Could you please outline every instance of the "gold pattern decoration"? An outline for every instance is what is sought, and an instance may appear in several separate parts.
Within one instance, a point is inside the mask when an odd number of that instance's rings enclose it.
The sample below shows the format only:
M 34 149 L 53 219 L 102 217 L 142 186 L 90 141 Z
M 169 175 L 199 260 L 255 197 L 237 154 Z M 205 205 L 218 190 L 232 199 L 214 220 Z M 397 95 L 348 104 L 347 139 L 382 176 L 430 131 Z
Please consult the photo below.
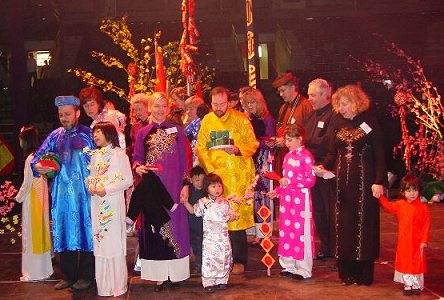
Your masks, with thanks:
M 163 152 L 172 152 L 172 145 L 176 139 L 176 134 L 174 133 L 168 134 L 164 129 L 158 128 L 154 134 L 151 134 L 146 142 L 148 149 L 146 155 L 146 164 L 150 165 L 157 161 L 161 156 Z

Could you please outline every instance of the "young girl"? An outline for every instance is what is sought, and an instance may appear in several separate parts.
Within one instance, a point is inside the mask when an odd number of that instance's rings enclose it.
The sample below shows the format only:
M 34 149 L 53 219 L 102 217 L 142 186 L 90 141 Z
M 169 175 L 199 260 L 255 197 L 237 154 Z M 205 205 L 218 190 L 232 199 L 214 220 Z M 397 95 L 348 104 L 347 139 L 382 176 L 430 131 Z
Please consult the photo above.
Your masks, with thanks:
M 231 208 L 229 203 L 225 198 L 221 197 L 223 193 L 223 186 L 222 179 L 214 173 L 209 173 L 204 180 L 204 190 L 208 195 L 201 199 L 193 206 L 186 200 L 182 201 L 189 212 L 199 217 L 203 217 L 203 235 L 202 258 L 202 282 L 204 289 L 208 292 L 213 292 L 217 289 L 221 290 L 226 289 L 230 271 L 232 266 L 232 252 L 229 238 L 227 221 L 235 219 L 235 214 Z
M 404 284 L 404 294 L 408 296 L 415 294 L 419 295 L 424 287 L 424 274 L 426 270 L 426 266 L 425 249 L 429 240 L 430 220 L 430 214 L 427 205 L 421 202 L 419 198 L 421 190 L 419 177 L 409 174 L 401 179 L 400 190 L 403 198 L 391 203 L 383 194 L 379 199 L 381 205 L 389 212 L 395 214 L 398 220 L 398 241 L 396 253 L 394 281 L 399 282 Z
M 24 169 L 24 178 L 23 183 L 16 197 L 16 201 L 22 204 L 22 272 L 21 281 L 26 281 L 41 280 L 47 278 L 53 274 L 53 269 L 51 259 L 51 244 L 49 224 L 49 194 L 46 176 L 34 177 L 30 164 L 34 156 L 34 152 L 39 148 L 39 138 L 37 128 L 30 126 L 28 127 L 23 127 L 19 135 L 19 142 L 26 158 Z
M 303 146 L 304 138 L 304 129 L 298 125 L 294 124 L 286 127 L 284 132 L 285 144 L 289 151 L 284 157 L 283 168 L 283 177 L 279 180 L 280 186 L 269 193 L 270 198 L 280 197 L 279 236 L 279 245 L 278 250 L 279 262 L 283 269 L 280 275 L 299 280 L 312 277 L 312 271 L 314 247 L 312 211 L 311 194 L 310 188 L 315 184 L 315 176 L 311 169 L 314 162 L 312 154 Z
M 88 190 L 91 195 L 91 206 L 92 226 L 95 261 L 95 274 L 98 292 L 98 296 L 118 296 L 124 294 L 127 290 L 127 281 L 128 277 L 126 261 L 126 227 L 125 223 L 126 211 L 124 195 L 124 190 L 131 186 L 133 179 L 130 163 L 124 149 L 119 148 L 118 132 L 111 122 L 98 122 L 93 129 L 93 137 L 98 149 L 92 151 L 92 155 L 90 167 L 90 175 L 87 180 Z

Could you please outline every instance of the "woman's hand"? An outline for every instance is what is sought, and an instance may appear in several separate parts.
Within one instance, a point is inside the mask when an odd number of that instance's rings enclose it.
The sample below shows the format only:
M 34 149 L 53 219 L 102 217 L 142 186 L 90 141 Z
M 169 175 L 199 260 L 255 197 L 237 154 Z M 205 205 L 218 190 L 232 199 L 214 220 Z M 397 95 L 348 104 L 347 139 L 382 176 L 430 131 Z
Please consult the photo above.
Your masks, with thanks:
M 96 189 L 94 185 L 89 185 L 88 187 L 88 191 L 91 196 L 92 194 L 92 196 L 96 194 Z
M 102 186 L 101 188 L 97 188 L 96 191 L 96 195 L 100 196 L 98 197 L 104 197 L 106 195 L 106 191 Z
M 141 175 L 148 173 L 149 169 L 150 168 L 148 168 L 144 165 L 140 165 L 136 167 L 135 171 L 139 176 L 143 176 Z
M 284 147 L 285 145 L 285 141 L 283 137 L 276 137 L 275 142 L 275 146 L 280 147 Z

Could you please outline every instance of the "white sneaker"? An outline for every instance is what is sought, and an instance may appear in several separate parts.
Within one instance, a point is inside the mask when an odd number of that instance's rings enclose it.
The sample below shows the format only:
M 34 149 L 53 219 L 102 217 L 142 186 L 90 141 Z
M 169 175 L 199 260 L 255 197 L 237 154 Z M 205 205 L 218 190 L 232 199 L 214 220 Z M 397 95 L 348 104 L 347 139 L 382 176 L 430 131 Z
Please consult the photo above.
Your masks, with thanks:
M 136 262 L 134 267 L 134 271 L 139 272 L 141 271 L 141 260 L 139 256 L 137 256 Z

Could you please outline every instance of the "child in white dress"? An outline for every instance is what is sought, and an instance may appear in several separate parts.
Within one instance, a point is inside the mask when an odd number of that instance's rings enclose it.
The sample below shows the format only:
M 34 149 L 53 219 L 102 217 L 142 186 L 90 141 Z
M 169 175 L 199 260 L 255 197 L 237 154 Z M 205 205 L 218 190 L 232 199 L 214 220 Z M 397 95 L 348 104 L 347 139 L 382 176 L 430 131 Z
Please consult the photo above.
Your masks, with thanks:
M 202 257 L 202 283 L 205 291 L 210 292 L 226 289 L 230 271 L 232 266 L 232 253 L 228 230 L 227 221 L 237 218 L 227 199 L 222 197 L 223 191 L 223 186 L 222 179 L 214 173 L 209 173 L 204 180 L 204 190 L 208 195 L 202 198 L 193 206 L 186 200 L 182 201 L 189 212 L 199 217 L 203 217 L 203 234 Z
M 33 281 L 46 279 L 53 274 L 53 269 L 51 259 L 51 250 L 52 246 L 51 242 L 49 224 L 49 194 L 46 176 L 34 177 L 31 168 L 31 162 L 34 157 L 34 151 L 38 149 L 39 145 L 38 130 L 34 127 L 23 127 L 19 136 L 20 145 L 26 158 L 24 169 L 24 177 L 22 185 L 16 197 L 16 201 L 22 204 L 22 272 L 21 281 Z
M 126 261 L 126 227 L 125 223 L 126 211 L 124 191 L 134 183 L 129 159 L 125 152 L 125 149 L 119 148 L 118 134 L 114 125 L 109 122 L 98 122 L 93 129 L 93 137 L 98 149 L 92 151 L 92 155 L 90 167 L 90 175 L 87 179 L 88 190 L 91 195 L 91 206 L 92 226 L 95 261 L 95 274 L 98 292 L 98 296 L 118 296 L 126 293 L 128 276 Z

